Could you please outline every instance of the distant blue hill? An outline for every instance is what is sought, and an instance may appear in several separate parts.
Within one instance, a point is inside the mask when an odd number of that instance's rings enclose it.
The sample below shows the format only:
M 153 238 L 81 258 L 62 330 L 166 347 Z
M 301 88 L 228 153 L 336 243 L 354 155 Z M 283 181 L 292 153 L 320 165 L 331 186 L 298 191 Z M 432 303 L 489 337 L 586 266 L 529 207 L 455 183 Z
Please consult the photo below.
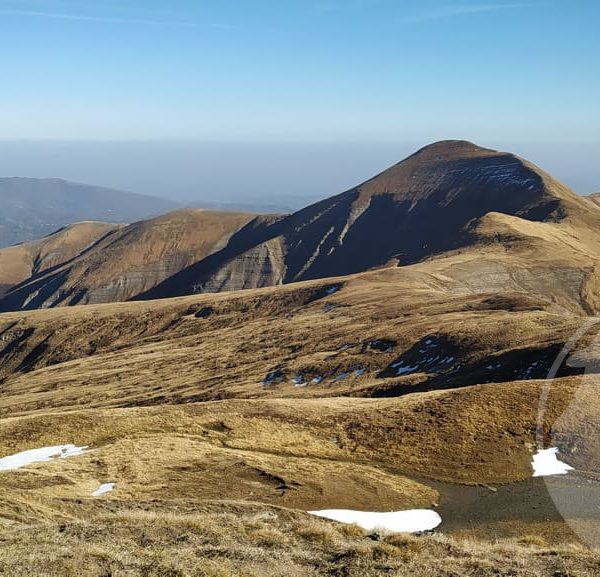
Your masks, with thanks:
M 59 179 L 0 178 L 0 248 L 40 238 L 64 226 L 77 221 L 92 220 L 110 222 L 131 222 L 157 215 L 178 208 L 180 205 L 168 200 L 106 188 L 75 183 Z

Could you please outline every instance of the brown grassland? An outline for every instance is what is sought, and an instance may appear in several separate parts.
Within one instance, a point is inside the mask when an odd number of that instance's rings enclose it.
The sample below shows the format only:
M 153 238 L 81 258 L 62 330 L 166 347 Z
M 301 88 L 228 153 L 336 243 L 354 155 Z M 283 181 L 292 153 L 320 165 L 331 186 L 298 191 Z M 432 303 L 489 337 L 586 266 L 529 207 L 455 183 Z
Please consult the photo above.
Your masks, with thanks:
M 544 223 L 490 211 L 468 224 L 470 243 L 406 267 L 388 266 L 348 276 L 228 293 L 0 314 L 0 456 L 68 443 L 89 448 L 84 455 L 40 463 L 15 471 L 0 471 L 0 575 L 279 577 L 283 576 L 525 576 L 582 577 L 600 574 L 600 554 L 584 545 L 554 505 L 544 480 L 532 479 L 532 459 L 541 441 L 560 450 L 560 459 L 578 469 L 570 478 L 600 500 L 600 399 L 596 393 L 600 370 L 600 350 L 591 331 L 574 343 L 568 359 L 553 366 L 568 341 L 599 314 L 598 212 L 594 205 L 560 188 L 558 197 L 546 195 L 529 209 L 562 208 Z M 412 536 L 373 533 L 316 518 L 307 511 L 333 508 L 384 511 L 424 508 L 438 510 L 444 521 L 435 535 Z M 238 214 L 225 228 L 214 228 L 207 244 L 193 231 L 180 242 L 209 255 L 251 216 Z M 87 276 L 100 301 L 114 270 L 127 273 L 129 259 L 98 253 L 96 275 Z M 177 260 L 170 269 L 120 285 L 121 299 L 130 298 L 190 263 Z M 134 247 L 119 235 L 118 254 L 128 255 L 142 268 L 162 262 L 149 243 Z M 172 222 L 159 236 L 165 247 L 180 241 L 170 235 Z M 595 519 L 580 508 L 573 519 L 583 527 Z M 97 498 L 91 495 L 103 483 L 115 483 L 114 491 Z M 69 275 L 68 296 L 76 295 L 81 277 Z M 139 226 L 136 233 L 144 239 L 157 233 Z M 252 263 L 241 254 L 236 272 Z M 339 256 L 340 268 L 353 265 Z M 541 413 L 540 398 L 549 395 Z M 202 223 L 211 215 L 195 214 Z

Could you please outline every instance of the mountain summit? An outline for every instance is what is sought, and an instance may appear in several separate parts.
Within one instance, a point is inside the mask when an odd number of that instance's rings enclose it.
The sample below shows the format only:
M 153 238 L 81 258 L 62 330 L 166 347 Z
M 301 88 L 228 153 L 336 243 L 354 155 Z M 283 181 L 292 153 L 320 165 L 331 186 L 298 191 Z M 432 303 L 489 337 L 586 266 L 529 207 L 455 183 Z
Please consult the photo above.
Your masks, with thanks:
M 468 227 L 488 213 L 502 213 L 537 222 L 560 221 L 569 213 L 586 213 L 590 204 L 534 165 L 512 154 L 483 148 L 466 141 L 443 141 L 428 146 L 371 179 L 348 191 L 310 206 L 274 224 L 264 240 L 237 252 L 226 251 L 207 262 L 199 262 L 150 292 L 148 297 L 158 297 L 249 288 L 334 276 L 341 276 L 395 263 L 401 265 L 412 264 L 431 256 L 459 248 L 473 241 Z

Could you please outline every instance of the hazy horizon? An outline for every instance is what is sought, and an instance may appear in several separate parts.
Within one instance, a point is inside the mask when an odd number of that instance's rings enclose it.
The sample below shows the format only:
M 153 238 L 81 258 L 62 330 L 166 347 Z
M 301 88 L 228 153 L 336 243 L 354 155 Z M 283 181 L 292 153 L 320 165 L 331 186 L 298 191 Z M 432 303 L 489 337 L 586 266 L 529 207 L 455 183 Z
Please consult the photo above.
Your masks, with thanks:
M 600 190 L 600 79 L 592 72 L 600 67 L 600 41 L 596 30 L 600 8 L 595 0 L 581 0 L 576 6 L 563 0 L 506 1 L 502 0 L 325 0 L 254 1 L 128 0 L 101 3 L 88 0 L 0 0 L 0 60 L 6 81 L 0 99 L 0 175 L 61 178 L 169 198 L 185 203 L 257 200 L 295 208 L 354 186 L 424 146 L 438 140 L 465 139 L 487 147 L 512 151 L 533 161 L 582 194 Z
M 200 205 L 204 203 L 253 203 L 265 208 L 282 209 L 295 209 L 313 201 L 345 191 L 401 160 L 429 142 L 397 142 L 363 143 L 355 142 L 307 143 L 229 142 L 100 142 L 0 141 L 0 177 L 58 178 L 166 198 L 183 204 Z M 600 144 L 499 143 L 479 142 L 479 144 L 516 153 L 529 159 L 581 194 L 600 192 Z

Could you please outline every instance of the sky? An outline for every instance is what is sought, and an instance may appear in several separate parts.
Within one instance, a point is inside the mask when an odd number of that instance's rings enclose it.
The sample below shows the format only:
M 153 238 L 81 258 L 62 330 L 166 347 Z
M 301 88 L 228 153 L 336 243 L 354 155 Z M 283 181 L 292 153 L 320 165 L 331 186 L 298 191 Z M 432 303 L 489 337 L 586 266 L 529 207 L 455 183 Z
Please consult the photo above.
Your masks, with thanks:
M 600 189 L 599 159 L 600 145 L 600 33 L 600 3 L 595 0 L 52 0 L 0 0 L 0 151 L 10 157 L 0 161 L 0 174 L 69 177 L 130 188 L 161 188 L 149 192 L 188 198 L 206 194 L 251 194 L 243 188 L 258 192 L 293 184 L 285 192 L 318 195 L 330 186 L 343 188 L 346 181 L 397 160 L 415 148 L 439 139 L 462 138 L 493 147 L 525 152 L 584 193 Z M 251 168 L 250 182 L 240 174 L 240 164 Z M 279 150 L 278 178 L 269 178 Z M 65 146 L 76 153 L 71 165 Z M 331 170 L 321 155 L 331 154 Z M 146 177 L 135 173 L 149 164 Z M 224 171 L 220 185 L 216 170 Z M 121 165 L 131 158 L 131 169 Z

